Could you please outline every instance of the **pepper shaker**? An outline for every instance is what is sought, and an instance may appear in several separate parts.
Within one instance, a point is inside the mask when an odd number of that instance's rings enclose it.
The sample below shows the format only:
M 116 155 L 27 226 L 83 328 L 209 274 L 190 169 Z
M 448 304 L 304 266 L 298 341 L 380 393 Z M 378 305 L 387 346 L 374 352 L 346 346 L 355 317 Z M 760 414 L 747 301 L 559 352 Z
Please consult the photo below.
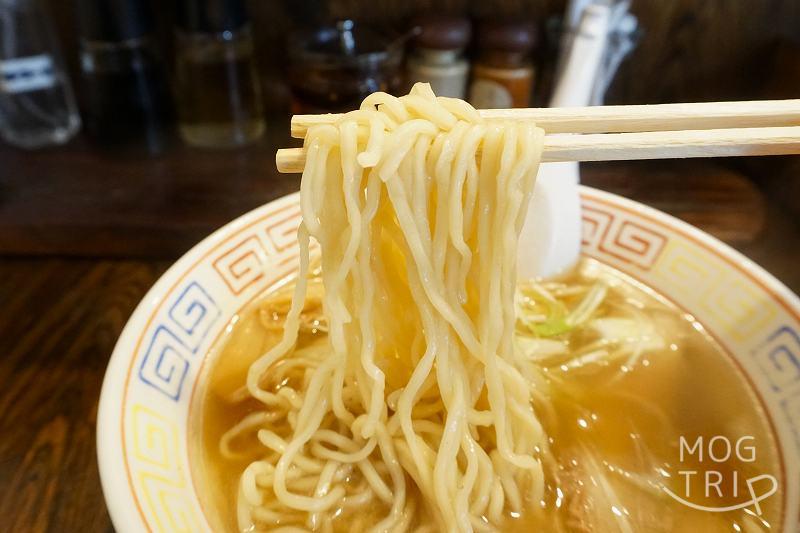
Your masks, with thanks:
M 429 82 L 436 95 L 464 99 L 470 63 L 463 57 L 463 51 L 469 43 L 471 35 L 471 25 L 469 19 L 462 17 L 437 16 L 432 15 L 418 18 L 414 24 L 415 36 L 413 40 L 414 48 L 407 62 L 407 72 L 410 84 L 417 82 Z

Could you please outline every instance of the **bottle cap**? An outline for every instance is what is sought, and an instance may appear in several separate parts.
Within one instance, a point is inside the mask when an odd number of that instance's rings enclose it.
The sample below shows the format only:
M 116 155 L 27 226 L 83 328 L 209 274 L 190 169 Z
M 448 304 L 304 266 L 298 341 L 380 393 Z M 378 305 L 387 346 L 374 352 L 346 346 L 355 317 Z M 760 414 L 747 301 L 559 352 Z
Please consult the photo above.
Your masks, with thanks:
M 178 26 L 189 32 L 202 33 L 219 33 L 239 30 L 250 21 L 244 0 L 179 0 Z
M 431 15 L 426 15 L 414 19 L 412 23 L 416 33 L 414 43 L 417 47 L 439 50 L 455 50 L 465 48 L 469 43 L 471 36 L 471 24 L 468 18 L 455 16 Z
M 119 42 L 143 37 L 151 33 L 154 28 L 154 20 L 149 2 L 142 0 L 79 0 L 78 5 L 79 24 L 82 37 L 90 41 L 113 42 Z
M 531 21 L 506 21 L 483 21 L 479 26 L 478 44 L 481 49 L 486 49 L 517 53 L 529 53 L 537 43 L 538 32 L 536 27 Z

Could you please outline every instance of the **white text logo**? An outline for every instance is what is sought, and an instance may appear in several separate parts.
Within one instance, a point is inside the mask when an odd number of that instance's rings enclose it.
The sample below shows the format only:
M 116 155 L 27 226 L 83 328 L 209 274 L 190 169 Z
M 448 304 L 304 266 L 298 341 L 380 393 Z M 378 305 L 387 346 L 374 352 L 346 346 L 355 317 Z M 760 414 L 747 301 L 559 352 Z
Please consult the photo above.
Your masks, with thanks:
M 663 488 L 671 497 L 685 505 L 698 510 L 713 512 L 725 512 L 753 506 L 756 514 L 761 515 L 760 502 L 774 494 L 778 487 L 778 481 L 773 475 L 761 474 L 742 479 L 738 470 L 722 470 L 718 467 L 733 458 L 743 463 L 753 463 L 756 459 L 755 439 L 751 436 L 743 436 L 734 441 L 723 435 L 718 435 L 707 439 L 700 436 L 691 441 L 683 436 L 679 437 L 679 459 L 682 466 L 676 475 L 683 480 L 683 495 L 676 494 L 667 487 Z M 690 498 L 728 498 L 738 502 L 731 505 L 713 507 L 693 503 Z M 691 469 L 683 468 L 684 463 L 691 458 L 693 464 L 702 466 Z M 743 480 L 747 490 L 740 490 L 740 485 Z M 693 483 L 696 490 L 698 483 L 702 489 L 693 491 Z M 744 501 L 738 501 L 744 496 Z

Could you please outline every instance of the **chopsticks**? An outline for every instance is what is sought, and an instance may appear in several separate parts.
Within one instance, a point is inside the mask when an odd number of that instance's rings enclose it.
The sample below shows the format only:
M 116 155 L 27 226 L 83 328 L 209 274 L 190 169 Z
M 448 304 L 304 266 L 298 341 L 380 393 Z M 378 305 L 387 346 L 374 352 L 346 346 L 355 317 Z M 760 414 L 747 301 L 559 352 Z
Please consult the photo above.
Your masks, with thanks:
M 727 156 L 779 155 L 800 153 L 800 100 L 758 101 L 588 107 L 578 108 L 544 108 L 479 110 L 484 119 L 533 120 L 548 133 L 572 133 L 577 135 L 546 135 L 542 161 L 596 161 Z M 302 172 L 306 156 L 302 148 L 277 150 L 276 162 L 279 172 Z M 335 122 L 341 115 L 328 114 L 324 115 L 295 115 L 292 120 L 292 137 L 303 137 L 310 126 Z
M 562 108 L 495 109 L 477 110 L 484 119 L 532 120 L 548 133 L 610 133 L 760 127 L 800 125 L 800 99 L 784 100 L 634 105 L 601 106 Z M 291 123 L 291 135 L 295 138 L 304 138 L 308 127 L 319 124 L 334 123 L 342 114 L 322 114 L 318 115 L 293 115 Z

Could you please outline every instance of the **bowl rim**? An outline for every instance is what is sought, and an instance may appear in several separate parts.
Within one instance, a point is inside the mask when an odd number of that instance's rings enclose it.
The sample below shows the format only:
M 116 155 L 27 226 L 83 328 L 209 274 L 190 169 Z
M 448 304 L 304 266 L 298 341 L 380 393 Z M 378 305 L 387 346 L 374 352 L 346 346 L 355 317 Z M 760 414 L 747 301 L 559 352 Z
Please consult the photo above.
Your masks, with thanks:
M 248 225 L 261 216 L 285 204 L 296 202 L 299 192 L 282 196 L 237 217 L 216 230 L 193 246 L 170 266 L 148 290 L 128 319 L 116 343 L 105 372 L 98 405 L 96 432 L 97 459 L 102 491 L 114 528 L 121 532 L 138 530 L 136 525 L 140 524 L 149 529 L 143 519 L 137 499 L 132 493 L 117 429 L 124 421 L 120 419 L 118 406 L 123 403 L 126 395 L 128 369 L 132 357 L 136 357 L 136 336 L 145 327 L 150 311 L 161 302 L 167 288 L 184 275 L 202 254 L 226 240 L 228 235 Z M 783 283 L 762 267 L 724 242 L 674 216 L 622 196 L 583 185 L 579 185 L 581 200 L 597 200 L 613 208 L 633 213 L 663 224 L 716 254 L 732 267 L 738 269 L 769 294 L 775 302 L 800 321 L 800 298 Z M 783 434 L 786 422 L 772 425 L 779 441 L 790 441 Z M 785 515 L 783 529 L 794 526 L 792 515 Z M 791 450 L 784 450 L 785 459 L 797 455 Z M 784 503 L 784 510 L 791 508 L 791 503 Z M 768 417 L 778 421 L 771 412 Z

